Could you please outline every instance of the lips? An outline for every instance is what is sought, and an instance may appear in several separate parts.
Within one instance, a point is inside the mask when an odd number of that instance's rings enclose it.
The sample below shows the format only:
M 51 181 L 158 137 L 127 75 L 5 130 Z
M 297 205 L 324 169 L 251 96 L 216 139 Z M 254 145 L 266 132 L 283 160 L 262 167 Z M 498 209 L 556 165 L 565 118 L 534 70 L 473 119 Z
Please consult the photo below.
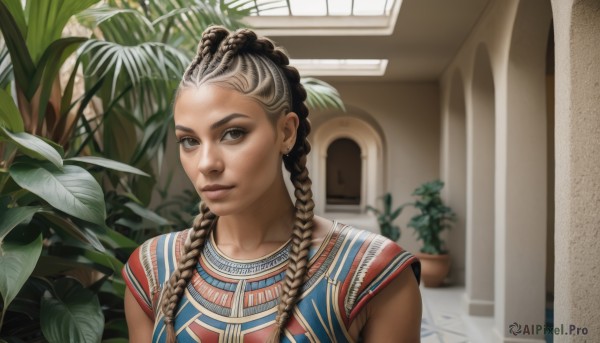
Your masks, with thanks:
M 209 200 L 218 200 L 224 198 L 230 191 L 235 186 L 231 186 L 221 185 L 216 184 L 214 185 L 208 185 L 200 189 L 203 195 L 203 196 Z

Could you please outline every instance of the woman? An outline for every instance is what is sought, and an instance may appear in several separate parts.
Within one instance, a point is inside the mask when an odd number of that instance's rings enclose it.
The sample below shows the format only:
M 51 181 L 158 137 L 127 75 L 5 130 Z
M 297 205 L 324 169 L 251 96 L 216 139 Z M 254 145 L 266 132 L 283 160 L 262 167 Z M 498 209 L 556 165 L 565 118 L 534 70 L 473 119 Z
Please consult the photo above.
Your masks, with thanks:
M 313 215 L 314 205 L 306 163 L 310 147 L 307 138 L 310 128 L 304 101 L 306 97 L 297 70 L 289 66 L 287 56 L 270 41 L 245 28 L 232 33 L 221 27 L 211 27 L 204 32 L 196 56 L 184 74 L 174 102 L 174 118 L 182 166 L 203 200 L 191 229 L 159 236 L 146 242 L 133 253 L 123 271 L 126 283 L 125 306 L 131 342 L 349 342 L 361 340 L 368 342 L 419 342 L 421 305 L 418 287 L 419 265 L 417 260 L 394 243 L 378 235 L 359 230 Z M 290 173 L 296 200 L 293 204 L 284 183 L 281 162 Z

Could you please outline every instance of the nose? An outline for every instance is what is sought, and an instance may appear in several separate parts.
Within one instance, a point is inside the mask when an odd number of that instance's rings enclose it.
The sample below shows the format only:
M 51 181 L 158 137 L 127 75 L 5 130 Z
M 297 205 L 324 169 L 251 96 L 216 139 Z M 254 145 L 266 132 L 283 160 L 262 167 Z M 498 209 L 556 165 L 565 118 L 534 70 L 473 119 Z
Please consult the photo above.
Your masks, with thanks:
M 218 148 L 210 144 L 203 144 L 200 152 L 198 158 L 197 167 L 200 172 L 206 176 L 220 174 L 223 170 L 224 166 L 224 162 L 222 158 L 222 154 Z

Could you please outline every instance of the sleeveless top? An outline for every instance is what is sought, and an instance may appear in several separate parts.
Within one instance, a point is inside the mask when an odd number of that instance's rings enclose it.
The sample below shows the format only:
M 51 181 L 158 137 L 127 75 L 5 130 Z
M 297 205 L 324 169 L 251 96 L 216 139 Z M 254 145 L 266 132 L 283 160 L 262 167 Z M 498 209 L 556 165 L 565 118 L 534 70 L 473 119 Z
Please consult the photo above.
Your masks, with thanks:
M 319 246 L 311 248 L 307 276 L 303 285 L 300 298 L 282 334 L 281 342 L 354 342 L 348 331 L 352 321 L 364 306 L 402 271 L 410 265 L 418 281 L 420 277 L 420 265 L 418 260 L 389 239 L 379 235 L 334 222 L 333 227 Z M 274 327 L 282 281 L 285 275 L 291 240 L 272 253 L 257 260 L 232 260 L 219 251 L 211 235 L 207 240 L 192 276 L 177 308 L 174 326 L 178 343 L 199 342 L 264 342 Z M 160 304 L 163 287 L 176 266 L 189 233 L 190 229 L 184 231 L 171 233 L 152 238 L 136 249 L 125 266 L 122 273 L 127 286 L 145 313 L 154 321 L 153 342 L 166 342 L 166 333 Z

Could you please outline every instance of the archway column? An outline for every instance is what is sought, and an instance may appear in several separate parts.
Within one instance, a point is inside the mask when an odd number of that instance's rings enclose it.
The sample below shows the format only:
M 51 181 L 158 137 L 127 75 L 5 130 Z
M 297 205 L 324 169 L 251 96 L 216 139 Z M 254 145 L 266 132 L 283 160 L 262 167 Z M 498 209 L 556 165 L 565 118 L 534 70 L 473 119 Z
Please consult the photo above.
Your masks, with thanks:
M 482 43 L 476 52 L 470 96 L 467 96 L 466 114 L 467 118 L 467 190 L 466 235 L 465 285 L 466 290 L 465 297 L 466 308 L 469 315 L 490 316 L 494 315 L 494 181 L 494 129 L 495 115 L 494 110 L 495 102 L 493 77 L 489 57 L 486 47 Z
M 600 3 L 596 0 L 552 0 L 555 37 L 556 116 L 555 135 L 556 142 L 555 251 L 555 324 L 573 325 L 575 330 L 580 329 L 579 334 L 555 337 L 555 342 L 600 342 L 600 146 Z M 584 327 L 587 334 L 581 333 Z
M 494 330 L 497 342 L 544 342 L 543 332 L 538 333 L 518 331 L 520 327 L 545 324 L 545 277 L 547 216 L 546 211 L 547 181 L 545 74 L 545 60 L 547 37 L 550 27 L 551 11 L 546 0 L 522 0 L 517 4 L 514 26 L 511 34 L 504 81 L 497 94 L 495 212 L 495 300 L 494 312 L 495 322 Z
M 465 271 L 466 241 L 465 232 L 466 202 L 466 140 L 465 95 L 462 75 L 456 71 L 450 82 L 449 90 L 442 100 L 441 165 L 441 179 L 445 184 L 442 194 L 443 199 L 456 214 L 457 221 L 452 225 L 451 232 L 445 231 L 443 235 L 452 260 L 450 276 L 452 283 L 462 285 L 465 280 Z

